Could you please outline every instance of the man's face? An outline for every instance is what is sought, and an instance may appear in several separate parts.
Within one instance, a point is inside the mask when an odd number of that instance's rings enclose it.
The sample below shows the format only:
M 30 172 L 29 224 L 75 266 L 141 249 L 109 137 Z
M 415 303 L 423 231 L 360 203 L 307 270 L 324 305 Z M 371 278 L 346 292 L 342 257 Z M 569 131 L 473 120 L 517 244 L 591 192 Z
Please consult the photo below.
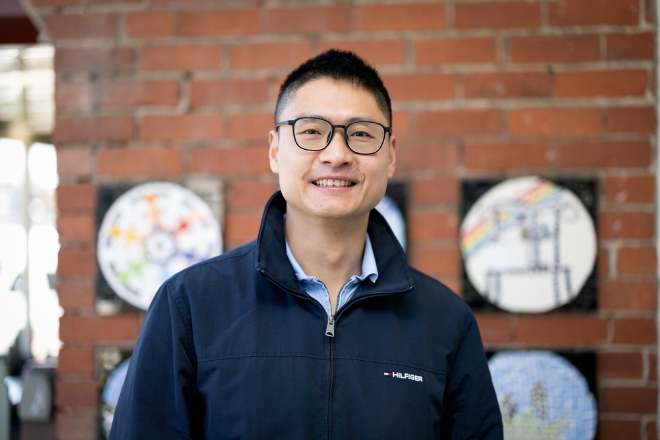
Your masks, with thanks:
M 288 215 L 302 215 L 310 218 L 337 219 L 363 218 L 377 205 L 384 195 L 388 179 L 392 177 L 395 167 L 395 138 L 388 133 L 380 151 L 371 155 L 359 155 L 352 152 L 345 143 L 343 128 L 337 128 L 329 145 L 322 151 L 306 151 L 296 146 L 291 125 L 281 125 L 278 132 L 272 129 L 269 134 L 270 147 L 269 154 L 271 171 L 279 175 L 280 188 L 287 203 Z M 357 120 L 376 121 L 388 127 L 387 118 L 379 108 L 372 93 L 354 85 L 349 81 L 323 77 L 307 82 L 294 93 L 290 102 L 282 111 L 280 121 L 295 119 L 304 116 L 313 116 L 325 119 L 334 124 L 344 125 Z M 337 187 L 330 181 L 340 181 Z

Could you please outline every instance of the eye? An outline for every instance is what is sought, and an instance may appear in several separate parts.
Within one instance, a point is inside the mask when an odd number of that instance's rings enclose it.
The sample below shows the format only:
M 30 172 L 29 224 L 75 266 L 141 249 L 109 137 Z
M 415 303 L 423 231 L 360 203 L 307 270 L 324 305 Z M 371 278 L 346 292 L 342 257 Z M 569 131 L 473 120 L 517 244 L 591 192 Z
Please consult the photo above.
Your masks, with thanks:
M 363 131 L 356 131 L 351 133 L 351 136 L 354 137 L 373 138 L 373 134 L 372 136 L 370 133 Z

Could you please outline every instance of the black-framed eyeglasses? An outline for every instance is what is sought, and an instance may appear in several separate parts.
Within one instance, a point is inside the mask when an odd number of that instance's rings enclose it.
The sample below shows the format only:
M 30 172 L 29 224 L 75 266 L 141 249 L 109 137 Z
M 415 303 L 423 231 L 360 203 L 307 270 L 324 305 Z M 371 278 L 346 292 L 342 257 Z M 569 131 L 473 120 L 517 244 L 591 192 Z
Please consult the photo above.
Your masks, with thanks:
M 355 121 L 345 125 L 334 124 L 324 119 L 316 117 L 301 117 L 296 119 L 277 122 L 277 128 L 282 125 L 291 125 L 295 142 L 300 149 L 311 151 L 319 151 L 324 149 L 330 144 L 336 128 L 344 128 L 344 139 L 349 149 L 356 154 L 367 155 L 378 153 L 384 143 L 386 134 L 391 132 L 391 128 L 372 121 Z

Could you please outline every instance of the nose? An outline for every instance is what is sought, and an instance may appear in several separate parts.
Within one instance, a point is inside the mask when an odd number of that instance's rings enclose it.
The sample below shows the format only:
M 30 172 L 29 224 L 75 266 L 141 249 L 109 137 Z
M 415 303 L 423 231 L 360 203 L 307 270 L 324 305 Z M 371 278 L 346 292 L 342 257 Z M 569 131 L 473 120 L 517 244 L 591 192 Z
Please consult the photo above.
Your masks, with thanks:
M 336 127 L 333 133 L 329 145 L 319 153 L 319 158 L 322 162 L 331 164 L 334 166 L 339 166 L 352 163 L 353 157 L 352 153 L 348 147 L 345 140 L 344 131 L 343 133 L 344 128 Z

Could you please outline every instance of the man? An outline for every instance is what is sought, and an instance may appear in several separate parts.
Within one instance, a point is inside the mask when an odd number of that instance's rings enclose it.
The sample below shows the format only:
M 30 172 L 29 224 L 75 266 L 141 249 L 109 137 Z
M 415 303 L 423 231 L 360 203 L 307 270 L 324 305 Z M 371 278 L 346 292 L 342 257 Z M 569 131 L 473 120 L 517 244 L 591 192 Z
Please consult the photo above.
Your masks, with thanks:
M 278 175 L 281 189 L 266 205 L 257 241 L 180 272 L 165 283 L 157 293 L 144 320 L 115 415 L 111 439 L 439 439 L 502 439 L 500 414 L 475 320 L 465 303 L 442 284 L 407 266 L 403 251 L 383 218 L 373 209 L 381 199 L 395 167 L 396 140 L 391 130 L 391 102 L 377 72 L 352 53 L 332 50 L 313 58 L 291 73 L 282 86 L 275 115 L 275 129 L 269 133 L 271 170 Z

